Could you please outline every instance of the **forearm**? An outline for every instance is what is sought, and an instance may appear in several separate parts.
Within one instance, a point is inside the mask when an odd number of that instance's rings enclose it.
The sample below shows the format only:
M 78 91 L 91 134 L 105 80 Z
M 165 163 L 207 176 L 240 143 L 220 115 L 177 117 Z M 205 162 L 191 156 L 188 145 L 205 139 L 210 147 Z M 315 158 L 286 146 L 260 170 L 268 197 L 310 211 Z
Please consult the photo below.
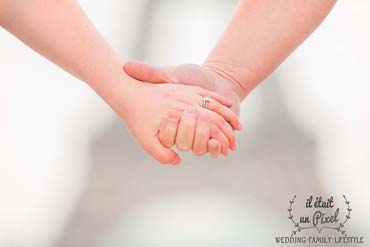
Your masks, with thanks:
M 29 0 L 25 1 L 15 0 L 0 0 L 0 24 L 6 29 L 36 51 L 49 59 L 75 76 L 89 84 L 93 88 L 104 97 L 115 83 L 122 82 L 123 73 L 122 70 L 122 62 L 115 53 L 98 33 L 94 27 L 80 8 L 77 2 L 73 0 Z
M 243 98 L 256 86 L 264 79 L 301 43 L 311 34 L 327 15 L 337 0 L 241 0 L 237 8 L 235 15 L 219 41 L 207 59 L 204 65 L 228 78 L 235 84 L 239 91 L 241 98 Z

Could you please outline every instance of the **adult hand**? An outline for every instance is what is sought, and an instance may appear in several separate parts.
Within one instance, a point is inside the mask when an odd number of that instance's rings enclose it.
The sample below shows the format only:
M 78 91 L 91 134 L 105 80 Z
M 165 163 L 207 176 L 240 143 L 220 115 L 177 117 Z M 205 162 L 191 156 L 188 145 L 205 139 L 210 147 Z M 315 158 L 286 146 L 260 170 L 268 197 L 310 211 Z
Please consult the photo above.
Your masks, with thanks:
M 232 101 L 232 110 L 237 114 L 239 114 L 240 103 L 243 95 L 239 88 L 238 84 L 234 80 L 221 70 L 215 67 L 206 65 L 202 66 L 188 64 L 170 67 L 162 67 L 158 68 L 136 61 L 129 61 L 124 66 L 124 70 L 132 77 L 138 80 L 154 83 L 171 83 L 189 85 L 195 85 L 215 92 Z M 197 122 L 195 116 L 187 116 L 184 120 L 185 114 L 181 122 L 186 122 L 188 126 L 186 130 L 181 123 L 178 126 L 178 120 L 174 121 L 170 118 L 166 118 L 162 122 L 159 134 L 159 139 L 165 146 L 170 147 L 175 144 L 181 150 L 187 150 L 192 148 L 194 153 L 198 155 L 204 154 L 207 150 L 214 157 L 218 157 L 221 153 L 227 156 L 228 149 L 221 137 L 205 140 L 201 131 L 197 132 L 196 129 L 203 129 L 203 124 L 201 120 Z M 184 141 L 181 137 L 183 132 L 188 132 L 193 133 L 193 140 L 188 140 Z M 236 145 L 231 144 L 230 148 L 236 150 Z M 241 129 L 241 126 L 232 125 L 236 129 Z
M 214 125 L 219 131 L 218 135 L 223 134 L 227 139 L 229 143 L 235 144 L 235 138 L 233 129 L 224 119 L 229 119 L 233 122 L 238 122 L 237 117 L 226 105 L 231 105 L 231 102 L 219 94 L 194 86 L 190 86 L 171 84 L 165 84 L 157 85 L 135 81 L 131 79 L 133 83 L 122 83 L 122 86 L 116 85 L 114 92 L 105 98 L 112 108 L 123 118 L 132 134 L 143 148 L 146 151 L 163 164 L 179 164 L 181 159 L 178 154 L 169 148 L 162 145 L 158 138 L 159 134 L 158 131 L 160 127 L 163 116 L 176 115 L 180 117 L 184 111 L 184 115 L 197 115 L 204 122 L 204 132 L 211 133 L 211 126 Z M 209 96 L 212 100 L 213 104 L 207 109 L 201 107 L 203 96 Z M 130 89 L 126 88 L 128 84 L 131 84 Z

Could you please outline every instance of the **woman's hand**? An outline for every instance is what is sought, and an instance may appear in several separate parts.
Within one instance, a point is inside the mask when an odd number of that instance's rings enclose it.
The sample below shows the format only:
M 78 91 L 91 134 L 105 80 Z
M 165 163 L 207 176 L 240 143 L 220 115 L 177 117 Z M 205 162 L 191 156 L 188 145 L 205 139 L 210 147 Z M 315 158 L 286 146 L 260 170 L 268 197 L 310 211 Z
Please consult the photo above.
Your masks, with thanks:
M 224 136 L 223 140 L 231 145 L 235 145 L 235 138 L 233 128 L 224 120 L 227 119 L 233 123 L 238 124 L 237 116 L 228 108 L 231 104 L 228 100 L 216 93 L 194 86 L 190 86 L 171 84 L 163 84 L 157 85 L 136 81 L 131 79 L 132 83 L 122 83 L 122 86 L 116 85 L 112 93 L 104 97 L 110 105 L 124 120 L 132 134 L 143 148 L 146 151 L 163 164 L 176 164 L 180 163 L 180 159 L 179 155 L 168 147 L 162 145 L 159 140 L 159 130 L 164 116 L 176 115 L 178 121 L 185 111 L 184 116 L 191 114 L 199 116 L 203 123 L 202 133 L 207 137 L 207 135 L 220 136 Z M 209 109 L 201 108 L 203 96 L 207 96 L 212 99 L 209 105 Z M 190 139 L 194 137 L 188 131 L 182 135 L 184 139 Z M 129 90 L 126 85 L 131 85 Z
M 171 83 L 189 85 L 195 85 L 215 92 L 232 101 L 231 109 L 237 116 L 239 113 L 239 108 L 244 92 L 241 92 L 238 84 L 229 77 L 226 73 L 214 66 L 182 65 L 170 67 L 164 67 L 158 68 L 136 61 L 129 61 L 124 66 L 124 70 L 129 75 L 138 80 L 154 83 Z M 237 149 L 232 142 L 230 145 L 225 140 L 224 136 L 212 128 L 210 139 L 205 142 L 203 137 L 195 131 L 204 125 L 199 117 L 187 114 L 182 117 L 181 121 L 186 122 L 188 127 L 185 129 L 185 124 L 179 125 L 179 115 L 172 114 L 163 119 L 159 133 L 159 138 L 162 144 L 169 148 L 175 144 L 181 150 L 185 146 L 187 150 L 191 148 L 195 154 L 199 155 L 204 154 L 206 149 L 213 157 L 218 157 L 220 154 L 227 155 L 229 146 L 233 150 Z M 184 132 L 196 132 L 193 136 L 193 140 L 185 140 L 175 135 Z M 242 126 L 232 125 L 234 128 L 240 130 Z M 189 143 L 195 144 L 189 147 Z

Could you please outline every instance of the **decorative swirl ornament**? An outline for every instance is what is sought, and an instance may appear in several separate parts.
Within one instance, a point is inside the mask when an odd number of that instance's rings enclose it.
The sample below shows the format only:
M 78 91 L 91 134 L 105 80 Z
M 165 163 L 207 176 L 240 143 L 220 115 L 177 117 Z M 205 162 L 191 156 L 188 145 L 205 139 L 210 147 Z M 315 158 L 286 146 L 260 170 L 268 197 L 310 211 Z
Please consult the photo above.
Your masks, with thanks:
M 347 206 L 346 210 L 347 212 L 345 218 L 342 222 L 339 222 L 338 226 L 334 227 L 324 226 L 320 228 L 316 227 L 318 226 L 303 227 L 294 219 L 293 210 L 293 203 L 294 205 L 296 199 L 296 195 L 291 199 L 293 200 L 289 201 L 290 205 L 288 209 L 288 213 L 289 213 L 288 219 L 292 222 L 295 228 L 296 229 L 292 231 L 291 237 L 295 236 L 298 232 L 305 230 L 314 228 L 318 230 L 319 233 L 321 233 L 323 229 L 327 229 L 336 230 L 336 231 L 341 233 L 343 236 L 347 237 L 347 232 L 343 229 L 346 223 L 351 219 L 351 215 L 352 209 L 350 206 L 350 200 L 349 202 L 344 194 L 343 197 Z

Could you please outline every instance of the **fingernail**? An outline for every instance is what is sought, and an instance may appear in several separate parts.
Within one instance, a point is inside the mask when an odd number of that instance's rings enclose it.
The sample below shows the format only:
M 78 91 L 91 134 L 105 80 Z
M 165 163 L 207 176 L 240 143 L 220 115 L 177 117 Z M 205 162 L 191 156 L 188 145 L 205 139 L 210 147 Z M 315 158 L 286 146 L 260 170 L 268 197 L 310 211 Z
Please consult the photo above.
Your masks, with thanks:
M 236 151 L 237 149 L 237 144 L 236 143 L 232 145 L 231 144 L 230 148 L 232 151 Z
M 243 130 L 244 127 L 243 126 L 240 121 L 239 123 L 238 121 L 238 129 L 239 131 Z

